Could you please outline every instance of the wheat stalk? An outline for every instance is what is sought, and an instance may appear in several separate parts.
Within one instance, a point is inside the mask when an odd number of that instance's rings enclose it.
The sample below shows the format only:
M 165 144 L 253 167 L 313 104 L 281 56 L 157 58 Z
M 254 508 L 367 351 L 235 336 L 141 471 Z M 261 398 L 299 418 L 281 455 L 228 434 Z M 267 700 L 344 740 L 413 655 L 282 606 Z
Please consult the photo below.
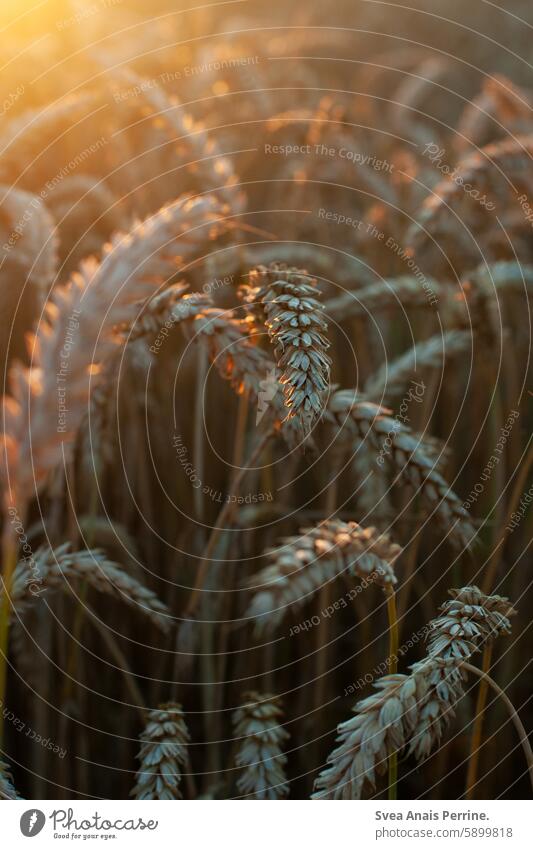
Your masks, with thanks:
M 329 765 L 316 780 L 314 798 L 329 799 L 359 799 L 365 787 L 375 789 L 377 776 L 385 772 L 388 758 L 406 749 L 420 762 L 439 744 L 443 731 L 453 716 L 454 706 L 463 694 L 464 673 L 460 664 L 472 655 L 484 641 L 510 633 L 509 615 L 514 612 L 507 599 L 496 596 L 486 596 L 475 586 L 452 591 L 453 601 L 444 604 L 441 609 L 445 615 L 429 623 L 430 640 L 428 654 L 424 660 L 411 666 L 409 675 L 386 675 L 374 683 L 375 693 L 356 704 L 354 717 L 338 726 L 338 745 L 327 760 Z
M 266 554 L 271 562 L 269 566 L 250 579 L 247 584 L 256 590 L 245 616 L 255 619 L 255 635 L 272 632 L 281 622 L 288 611 L 297 609 L 308 601 L 320 588 L 340 575 L 345 574 L 373 582 L 385 589 L 396 583 L 393 565 L 402 548 L 372 528 L 363 528 L 354 522 L 346 523 L 339 520 L 327 520 L 318 526 L 302 529 L 301 535 L 285 538 L 280 546 L 267 550 Z
M 284 769 L 287 759 L 281 749 L 290 736 L 280 724 L 280 720 L 283 715 L 279 698 L 273 695 L 251 692 L 244 695 L 244 704 L 233 713 L 234 733 L 238 746 L 235 762 L 240 772 L 237 782 L 237 787 L 240 793 L 248 798 L 276 800 L 287 796 L 289 791 Z
M 136 775 L 136 783 L 130 795 L 140 800 L 174 800 L 183 798 L 180 788 L 183 770 L 188 766 L 188 744 L 190 739 L 181 705 L 173 702 L 169 702 L 150 712 L 146 727 L 140 738 L 142 744 L 138 757 L 140 765 Z

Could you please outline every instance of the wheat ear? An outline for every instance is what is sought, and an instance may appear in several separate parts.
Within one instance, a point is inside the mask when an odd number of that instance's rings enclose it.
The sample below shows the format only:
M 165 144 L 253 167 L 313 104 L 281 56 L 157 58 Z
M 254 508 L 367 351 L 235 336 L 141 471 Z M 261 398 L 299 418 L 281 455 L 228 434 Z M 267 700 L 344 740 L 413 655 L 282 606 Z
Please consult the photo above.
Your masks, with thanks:
M 41 198 L 28 192 L 0 185 L 2 217 L 7 217 L 8 230 L 3 241 L 3 249 L 0 255 L 2 274 L 15 278 L 19 289 L 27 283 L 36 287 L 40 306 L 44 304 L 50 287 L 56 276 L 58 268 L 58 242 L 54 220 Z M 14 281 L 9 280 L 9 286 L 13 287 Z M 2 291 L 2 299 L 6 295 Z
M 222 155 L 214 138 L 210 137 L 206 129 L 196 123 L 174 96 L 168 96 L 164 90 L 159 87 L 144 85 L 145 81 L 129 68 L 122 68 L 114 72 L 122 79 L 141 88 L 143 98 L 153 112 L 155 118 L 163 123 L 167 131 L 171 131 L 173 142 L 185 143 L 194 159 L 191 166 L 198 174 L 203 191 L 212 192 L 225 202 L 233 215 L 242 213 L 245 205 L 245 194 L 236 188 L 238 181 L 230 158 Z
M 17 800 L 22 798 L 17 792 L 13 784 L 13 780 L 9 766 L 4 761 L 0 760 L 0 799 L 7 800 Z
M 430 641 L 426 658 L 410 667 L 410 675 L 395 674 L 382 677 L 374 685 L 375 693 L 356 704 L 354 717 L 338 726 L 337 747 L 328 758 L 328 766 L 316 780 L 314 798 L 329 799 L 360 799 L 364 788 L 375 789 L 377 776 L 386 772 L 388 757 L 406 750 L 420 762 L 439 744 L 443 731 L 453 717 L 455 705 L 463 694 L 464 673 L 460 664 L 469 657 L 487 640 L 510 633 L 510 617 L 514 612 L 508 600 L 499 596 L 486 596 L 476 586 L 451 591 L 453 599 L 442 606 L 443 615 L 429 623 Z
M 385 363 L 377 372 L 369 377 L 365 384 L 363 391 L 367 398 L 385 400 L 404 391 L 409 379 L 425 370 L 442 368 L 445 362 L 462 355 L 472 349 L 473 340 L 471 332 L 458 330 L 451 330 L 442 334 L 438 334 L 417 344 L 399 357 L 389 363 Z
M 188 745 L 190 738 L 181 706 L 177 703 L 169 702 L 150 712 L 147 724 L 140 738 L 142 744 L 138 757 L 140 765 L 136 775 L 136 783 L 130 795 L 140 800 L 168 800 L 183 799 L 180 788 L 183 770 L 188 766 Z
M 155 625 L 163 631 L 169 631 L 171 623 L 170 613 L 167 608 L 152 591 L 126 572 L 117 564 L 109 560 L 102 551 L 95 549 L 71 552 L 69 542 L 54 549 L 46 547 L 39 549 L 31 559 L 21 561 L 15 569 L 10 596 L 10 601 L 19 613 L 23 613 L 27 607 L 48 591 L 69 590 L 70 582 L 79 578 L 84 579 L 97 591 L 114 597 L 142 613 Z
M 244 704 L 233 713 L 234 733 L 238 746 L 235 762 L 240 774 L 236 784 L 240 793 L 248 798 L 273 800 L 282 798 L 288 795 L 289 789 L 284 770 L 287 759 L 281 750 L 290 735 L 279 723 L 283 714 L 279 698 L 273 695 L 251 692 L 244 695 Z
M 287 267 L 281 263 L 273 263 L 267 267 L 262 265 L 249 273 L 250 287 L 246 294 L 246 301 L 254 306 L 254 311 L 259 305 L 264 310 L 265 322 L 275 353 L 289 419 L 296 418 L 305 434 L 309 432 L 315 419 L 321 414 L 324 404 L 324 396 L 328 387 L 331 361 L 326 352 L 330 344 L 325 335 L 327 324 L 322 314 L 323 308 L 316 296 L 320 294 L 315 281 L 305 271 Z
M 355 316 L 373 315 L 380 312 L 385 312 L 395 308 L 400 304 L 406 308 L 421 307 L 427 307 L 447 296 L 445 288 L 435 280 L 425 277 L 423 281 L 414 276 L 399 276 L 399 277 L 368 284 L 359 289 L 351 290 L 328 300 L 324 305 L 326 316 L 339 322 Z M 432 297 L 427 297 L 430 290 Z M 424 288 L 423 283 L 428 284 Z
M 362 401 L 356 390 L 338 390 L 330 396 L 324 421 L 326 425 L 333 426 L 336 432 L 335 440 L 348 442 L 348 446 L 364 441 L 365 448 L 376 452 L 377 468 L 384 467 L 386 461 L 391 464 L 395 474 L 399 479 L 420 494 L 454 544 L 464 547 L 471 542 L 475 534 L 467 513 L 458 497 L 451 489 L 439 470 L 439 459 L 435 454 L 435 443 L 413 433 L 409 428 L 390 416 L 390 411 L 366 401 Z
M 87 408 L 91 379 L 98 382 L 98 371 L 122 340 L 113 333 L 116 327 L 130 322 L 138 310 L 138 304 L 154 294 L 158 279 L 173 274 L 180 265 L 198 254 L 209 237 L 219 230 L 220 204 L 210 196 L 197 200 L 183 199 L 167 206 L 125 234 L 116 235 L 105 248 L 101 260 L 90 259 L 83 262 L 79 271 L 67 285 L 56 289 L 32 342 L 32 365 L 29 369 L 18 365 L 12 370 L 10 381 L 12 397 L 4 397 L 3 442 L 2 459 L 7 462 L 5 486 L 7 500 L 16 503 L 20 511 L 44 481 L 49 471 L 59 463 L 64 449 L 68 453 Z M 64 389 L 68 410 L 64 418 L 58 418 L 58 385 Z
M 374 528 L 363 528 L 354 522 L 345 523 L 339 520 L 329 520 L 315 527 L 302 529 L 301 535 L 286 538 L 279 547 L 266 550 L 271 564 L 246 583 L 256 590 L 246 615 L 254 619 L 256 636 L 273 631 L 280 623 L 289 610 L 294 610 L 309 601 L 320 588 L 340 575 L 345 574 L 375 583 L 383 588 L 392 587 L 396 582 L 393 566 L 402 549 Z

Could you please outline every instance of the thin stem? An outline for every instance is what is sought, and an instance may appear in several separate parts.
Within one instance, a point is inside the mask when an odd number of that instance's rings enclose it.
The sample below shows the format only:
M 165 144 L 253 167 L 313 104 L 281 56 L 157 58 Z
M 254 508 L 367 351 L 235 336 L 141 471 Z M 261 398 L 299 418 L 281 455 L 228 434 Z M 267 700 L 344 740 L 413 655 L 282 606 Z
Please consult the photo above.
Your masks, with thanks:
M 133 703 L 140 715 L 143 723 L 146 723 L 146 714 L 147 708 L 143 697 L 139 687 L 135 681 L 134 674 L 129 666 L 126 658 L 119 646 L 107 627 L 100 622 L 96 614 L 87 603 L 85 609 L 90 615 L 90 621 L 99 634 L 122 673 L 128 690 Z
M 392 587 L 387 590 L 387 609 L 389 625 L 389 647 L 388 668 L 389 674 L 396 674 L 398 665 L 399 634 L 396 601 L 396 594 Z M 388 778 L 389 782 L 388 791 L 388 796 L 389 800 L 397 800 L 398 758 L 397 752 L 393 752 L 389 757 L 388 766 Z
M 130 668 L 125 656 L 114 638 L 106 626 L 101 623 L 90 606 L 86 605 L 87 612 L 90 614 L 90 620 L 102 639 L 123 674 L 126 685 L 130 693 L 131 699 L 141 718 L 142 725 L 145 726 L 148 709 L 141 692 L 134 678 L 134 674 Z M 192 771 L 189 755 L 187 755 L 187 772 L 185 779 L 189 792 L 190 798 L 194 799 L 197 795 L 196 790 L 196 785 Z
M 476 706 L 476 715 L 472 735 L 469 761 L 467 774 L 466 787 L 466 799 L 472 799 L 474 787 L 476 783 L 479 760 L 479 756 L 485 710 L 488 692 L 488 682 L 485 677 L 480 681 Z M 482 670 L 486 675 L 491 668 L 493 646 L 490 640 L 486 645 L 483 652 Z
M 504 691 L 489 675 L 468 662 L 465 662 L 460 665 L 467 671 L 476 675 L 487 682 L 488 686 L 492 688 L 502 700 L 507 708 L 511 719 L 517 732 L 527 763 L 530 782 L 533 790 L 533 751 L 531 747 L 527 733 L 522 723 L 514 706 Z
M 501 531 L 499 542 L 495 546 L 494 554 L 486 573 L 484 579 L 482 586 L 483 591 L 487 593 L 494 584 L 494 580 L 497 573 L 503 552 L 505 537 L 505 531 L 507 526 L 523 492 L 529 471 L 533 461 L 533 441 L 528 450 L 527 456 L 521 465 L 512 492 L 506 516 Z
M 207 569 L 221 534 L 230 522 L 235 512 L 237 505 L 236 497 L 240 489 L 241 483 L 252 465 L 257 460 L 266 444 L 273 435 L 273 430 L 268 430 L 256 446 L 246 463 L 235 476 L 226 501 L 217 518 L 204 551 L 197 571 L 196 580 L 187 606 L 184 615 L 185 620 L 192 618 L 196 612 L 205 580 Z
M 200 344 L 198 353 L 195 394 L 195 409 L 194 418 L 195 422 L 194 433 L 194 465 L 200 480 L 204 482 L 205 455 L 203 409 L 204 391 L 208 365 L 208 352 L 205 344 Z M 201 488 L 194 488 L 193 493 L 196 519 L 199 523 L 203 523 L 204 516 L 202 490 Z
M 320 623 L 317 630 L 316 637 L 316 684 L 314 694 L 314 705 L 317 710 L 321 708 L 325 701 L 326 679 L 329 666 L 329 648 L 328 644 L 329 628 L 329 620 L 321 613 L 330 605 L 332 585 L 329 580 L 320 587 L 319 598 Z M 335 465 L 335 477 L 327 489 L 325 503 L 325 514 L 327 520 L 333 518 L 337 502 L 339 472 L 337 463 Z
M 69 647 L 66 668 L 66 677 L 64 683 L 62 696 L 64 704 L 72 698 L 74 688 L 73 679 L 77 665 L 79 648 L 86 610 L 86 603 L 88 595 L 88 583 L 86 579 L 82 579 L 79 592 L 79 602 L 76 608 L 73 626 L 73 640 Z M 97 512 L 98 488 L 96 480 L 92 479 L 91 483 L 88 515 L 91 520 L 87 532 L 85 542 L 87 549 L 91 549 L 94 543 L 94 520 Z

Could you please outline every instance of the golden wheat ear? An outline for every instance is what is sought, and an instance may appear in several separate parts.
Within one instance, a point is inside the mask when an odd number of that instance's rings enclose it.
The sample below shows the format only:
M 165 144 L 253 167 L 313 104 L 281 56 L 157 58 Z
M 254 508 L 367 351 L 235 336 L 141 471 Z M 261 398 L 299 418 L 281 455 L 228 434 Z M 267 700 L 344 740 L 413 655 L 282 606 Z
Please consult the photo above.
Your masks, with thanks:
M 281 623 L 288 612 L 296 610 L 311 599 L 321 587 L 343 574 L 373 582 L 385 589 L 396 584 L 393 564 L 402 549 L 374 528 L 363 528 L 354 522 L 346 523 L 339 520 L 329 520 L 315 527 L 302 529 L 301 535 L 286 538 L 279 547 L 266 550 L 271 564 L 246 583 L 256 590 L 245 616 L 254 619 L 256 636 L 271 632 Z
M 246 196 L 238 187 L 239 179 L 235 172 L 230 158 L 222 154 L 214 137 L 210 135 L 206 129 L 194 121 L 176 97 L 167 95 L 161 87 L 150 85 L 130 68 L 113 68 L 111 72 L 119 82 L 123 82 L 139 87 L 143 99 L 152 113 L 155 120 L 161 122 L 170 137 L 186 149 L 191 160 L 189 164 L 192 171 L 196 176 L 201 191 L 214 193 L 226 204 L 232 215 L 238 215 L 244 211 Z
M 184 769 L 188 768 L 189 757 L 187 748 L 190 738 L 181 705 L 169 702 L 150 712 L 146 726 L 140 737 L 142 745 L 138 755 L 140 763 L 136 776 L 136 783 L 130 794 L 140 800 L 174 800 L 183 798 L 180 788 Z
M 444 730 L 454 716 L 454 706 L 464 693 L 463 682 L 466 675 L 461 665 L 485 642 L 510 633 L 509 616 L 515 613 L 508 600 L 499 596 L 487 596 L 474 586 L 452 591 L 453 599 L 441 608 L 444 615 L 430 622 L 427 629 L 430 636 L 427 656 L 420 662 L 413 665 L 409 675 L 387 675 L 374 682 L 376 692 L 356 704 L 354 717 L 338 726 L 338 745 L 328 758 L 328 765 L 316 780 L 314 799 L 360 799 L 365 788 L 375 790 L 377 776 L 385 773 L 389 757 L 406 750 L 420 762 L 439 744 Z
M 281 749 L 290 736 L 280 723 L 283 714 L 279 698 L 273 695 L 250 692 L 243 696 L 244 704 L 233 713 L 234 734 L 237 744 L 235 763 L 239 771 L 237 786 L 239 793 L 250 799 L 267 799 L 272 800 L 284 798 L 290 793 L 285 774 L 286 756 Z
M 13 780 L 9 766 L 4 761 L 0 760 L 0 799 L 9 800 L 13 800 L 22 799 L 14 787 Z

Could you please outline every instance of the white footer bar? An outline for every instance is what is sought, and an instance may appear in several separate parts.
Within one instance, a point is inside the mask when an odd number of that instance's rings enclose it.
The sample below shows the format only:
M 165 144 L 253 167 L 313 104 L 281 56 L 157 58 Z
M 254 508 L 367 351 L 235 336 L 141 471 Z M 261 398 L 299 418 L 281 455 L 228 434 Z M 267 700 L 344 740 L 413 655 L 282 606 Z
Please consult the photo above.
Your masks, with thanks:
M 214 849 L 270 849 L 274 847 L 323 847 L 337 844 L 345 849 L 365 849 L 372 845 L 379 847 L 422 847 L 426 849 L 451 846 L 455 849 L 478 846 L 520 849 L 529 849 L 533 844 L 533 827 L 530 822 L 531 801 L 444 802 L 374 801 L 346 802 L 296 801 L 265 802 L 253 801 L 144 802 L 132 801 L 37 801 L 4 802 L 0 808 L 2 845 L 10 848 L 20 846 L 47 847 L 68 844 L 126 847 L 210 847 Z

